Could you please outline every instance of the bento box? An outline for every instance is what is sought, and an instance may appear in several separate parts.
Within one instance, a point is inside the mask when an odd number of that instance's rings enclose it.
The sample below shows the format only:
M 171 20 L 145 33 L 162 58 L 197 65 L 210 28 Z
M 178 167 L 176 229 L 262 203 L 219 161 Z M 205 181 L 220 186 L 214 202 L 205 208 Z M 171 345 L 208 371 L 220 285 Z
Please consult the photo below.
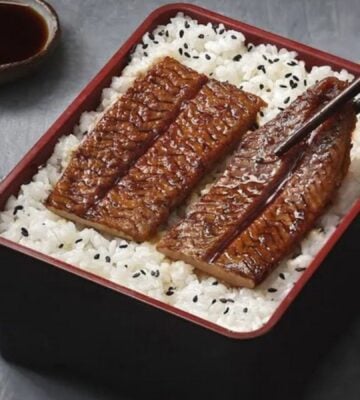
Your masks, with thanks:
M 116 381 L 120 373 L 129 380 L 142 378 L 155 382 L 165 378 L 168 383 L 177 375 L 186 371 L 189 379 L 206 382 L 211 377 L 215 378 L 220 371 L 227 372 L 229 379 L 247 379 L 249 392 L 260 390 L 254 383 L 258 362 L 262 363 L 262 369 L 270 368 L 274 359 L 282 360 L 283 372 L 291 365 L 291 354 L 297 341 L 304 340 L 313 343 L 299 358 L 304 364 L 306 357 L 316 357 L 339 331 L 332 323 L 334 316 L 347 321 L 347 317 L 341 316 L 339 305 L 351 299 L 358 272 L 352 271 L 349 264 L 346 273 L 338 271 L 346 265 L 336 265 L 339 259 L 350 263 L 351 252 L 356 250 L 351 241 L 360 227 L 355 223 L 345 232 L 360 211 L 359 199 L 341 220 L 327 242 L 317 253 L 310 265 L 290 290 L 267 322 L 257 329 L 241 332 L 234 331 L 59 260 L 6 239 L 0 237 L 0 247 L 3 271 L 0 283 L 0 349 L 5 359 L 37 367 L 49 367 L 62 366 Z M 360 74 L 359 65 L 195 6 L 186 4 L 170 4 L 155 10 L 139 27 L 45 134 L 0 184 L 0 209 L 4 207 L 9 197 L 17 193 L 21 185 L 29 181 L 51 155 L 60 136 L 70 133 L 84 111 L 96 109 L 102 90 L 110 85 L 112 77 L 119 75 L 128 62 L 129 56 L 143 35 L 181 12 L 203 23 L 222 24 L 228 29 L 242 32 L 252 44 L 267 43 L 295 51 L 308 67 L 326 64 L 337 70 L 344 69 L 356 76 Z M 252 379 L 248 379 L 249 370 L 233 368 L 239 358 L 249 363 Z M 285 312 L 299 294 L 299 298 L 284 317 Z M 313 276 L 327 255 L 326 264 Z M 329 252 L 345 233 L 335 251 Z

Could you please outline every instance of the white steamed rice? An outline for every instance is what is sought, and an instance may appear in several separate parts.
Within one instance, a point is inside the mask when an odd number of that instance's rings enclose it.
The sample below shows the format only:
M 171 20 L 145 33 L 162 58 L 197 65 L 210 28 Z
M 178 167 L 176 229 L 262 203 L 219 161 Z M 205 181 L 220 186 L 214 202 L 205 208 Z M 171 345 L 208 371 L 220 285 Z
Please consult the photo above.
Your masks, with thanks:
M 85 132 L 91 130 L 107 108 L 126 91 L 139 73 L 144 71 L 159 58 L 166 55 L 172 56 L 188 66 L 221 81 L 226 81 L 262 97 L 269 105 L 258 119 L 260 126 L 272 118 L 283 108 L 316 81 L 328 76 L 335 76 L 343 80 L 352 80 L 353 76 L 345 71 L 335 72 L 329 66 L 314 67 L 307 73 L 303 61 L 297 59 L 297 53 L 265 44 L 258 45 L 246 44 L 244 35 L 238 32 L 227 30 L 221 25 L 214 29 L 211 24 L 204 25 L 179 13 L 168 25 L 157 27 L 152 35 L 146 34 L 132 55 L 130 63 L 123 71 L 121 77 L 114 77 L 110 88 L 104 89 L 101 104 L 97 111 L 85 112 L 81 117 L 79 124 L 70 135 L 61 137 L 52 156 L 33 178 L 32 182 L 22 186 L 18 196 L 9 198 L 4 211 L 0 213 L 0 232 L 1 236 L 37 250 L 150 296 L 235 331 L 251 331 L 261 327 L 271 316 L 279 304 L 296 282 L 335 229 L 341 219 L 360 194 L 360 122 L 354 134 L 350 170 L 330 209 L 326 212 L 317 225 L 300 244 L 298 255 L 282 262 L 266 281 L 254 290 L 243 288 L 230 288 L 203 274 L 195 274 L 193 268 L 183 262 L 171 262 L 155 249 L 154 244 L 146 242 L 139 244 L 104 235 L 92 229 L 85 228 L 57 216 L 46 209 L 43 203 L 69 161 L 72 152 L 79 144 Z M 208 189 L 223 167 L 219 166 L 217 170 L 204 181 L 187 202 L 187 206 Z M 173 224 L 184 211 L 184 207 L 170 217 Z

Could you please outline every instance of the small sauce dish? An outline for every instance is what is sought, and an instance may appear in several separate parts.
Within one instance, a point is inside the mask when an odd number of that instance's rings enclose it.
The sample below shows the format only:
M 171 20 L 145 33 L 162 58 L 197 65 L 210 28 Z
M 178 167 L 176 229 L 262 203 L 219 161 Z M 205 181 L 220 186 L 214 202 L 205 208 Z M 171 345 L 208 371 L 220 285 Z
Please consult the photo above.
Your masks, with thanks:
M 41 64 L 54 49 L 59 41 L 60 35 L 60 30 L 59 19 L 54 9 L 45 0 L 0 0 L 0 84 L 12 81 L 28 74 L 35 70 L 37 66 Z

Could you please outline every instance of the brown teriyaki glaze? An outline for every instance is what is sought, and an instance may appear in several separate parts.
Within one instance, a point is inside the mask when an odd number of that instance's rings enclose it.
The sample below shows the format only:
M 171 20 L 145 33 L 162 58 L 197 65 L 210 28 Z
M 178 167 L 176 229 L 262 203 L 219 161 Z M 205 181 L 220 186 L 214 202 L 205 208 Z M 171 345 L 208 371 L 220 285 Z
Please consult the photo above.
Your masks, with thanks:
M 240 141 L 243 135 L 254 123 L 258 112 L 265 104 L 259 97 L 240 90 L 231 84 L 210 80 L 191 101 L 184 105 L 183 110 L 168 130 L 135 164 L 129 171 L 108 193 L 103 200 L 90 209 L 84 217 L 95 222 L 98 228 L 107 231 L 111 228 L 111 233 L 138 241 L 148 240 L 156 233 L 160 225 L 167 221 L 171 211 L 183 202 L 197 183 L 212 167 L 218 161 Z
M 308 90 L 275 118 L 253 133 L 249 131 L 243 137 L 239 147 L 224 173 L 214 185 L 192 208 L 186 218 L 168 232 L 158 244 L 158 248 L 170 257 L 183 260 L 194 265 L 200 262 L 212 262 L 248 224 L 252 222 L 276 191 L 276 187 L 281 187 L 288 174 L 294 167 L 294 163 L 300 150 L 298 145 L 282 158 L 274 156 L 274 149 L 287 138 L 313 114 L 323 103 L 328 101 L 342 91 L 346 84 L 335 78 L 327 78 Z
M 254 220 L 258 220 L 271 203 L 275 201 L 290 183 L 300 167 L 298 165 L 306 147 L 304 143 L 297 145 L 282 158 L 274 156 L 273 151 L 276 146 L 292 133 L 294 129 L 305 122 L 323 103 L 328 101 L 342 91 L 347 84 L 335 78 L 327 78 L 315 85 L 291 104 L 288 108 L 255 132 L 250 132 L 243 137 L 239 148 L 222 177 L 214 185 L 192 208 L 186 218 L 168 232 L 158 244 L 158 249 L 171 258 L 177 260 L 181 259 L 209 273 L 234 285 L 252 287 L 263 279 L 276 263 L 275 261 L 253 274 L 245 269 L 237 268 L 237 261 L 228 260 L 227 265 L 224 257 L 234 240 L 245 231 L 249 233 Z M 328 183 L 328 195 L 338 186 L 329 176 L 325 178 L 319 172 L 324 166 L 314 163 L 319 170 L 314 169 L 314 173 L 318 173 L 318 188 Z M 349 124 L 343 125 L 345 138 L 349 133 L 354 116 L 348 114 Z M 291 237 L 281 253 L 281 258 L 285 256 L 292 247 Z M 270 225 L 276 224 L 277 213 L 274 218 L 265 220 Z M 307 230 L 311 227 L 313 219 L 309 216 Z M 324 199 L 323 206 L 318 208 L 320 214 L 328 200 Z M 332 166 L 335 172 L 336 162 Z M 221 260 L 221 267 L 217 259 Z M 263 246 L 260 240 L 259 247 Z M 304 231 L 299 232 L 299 237 Z M 253 242 L 257 238 L 252 237 Z
M 350 162 L 351 134 L 355 127 L 356 119 L 351 105 L 347 105 L 343 111 L 328 120 L 318 128 L 314 139 L 305 151 L 299 164 L 273 202 L 229 245 L 215 262 L 217 269 L 228 275 L 230 281 L 237 278 L 244 277 L 256 285 L 263 281 L 280 261 L 289 254 L 314 224 L 316 220 L 323 212 L 325 208 L 331 201 L 347 172 Z
M 208 79 L 204 76 L 190 69 L 170 57 L 166 57 L 151 68 L 144 76 L 140 76 L 121 98 L 115 102 L 105 113 L 91 132 L 90 131 L 72 156 L 69 164 L 47 200 L 46 205 L 54 212 L 69 219 L 77 221 L 97 202 L 101 200 L 115 183 L 126 174 L 131 165 L 162 135 L 177 116 L 183 103 L 195 96 Z
M 0 3 L 0 65 L 26 60 L 40 52 L 46 44 L 48 36 L 48 30 L 46 22 L 42 16 L 31 7 L 17 4 L 5 3 Z

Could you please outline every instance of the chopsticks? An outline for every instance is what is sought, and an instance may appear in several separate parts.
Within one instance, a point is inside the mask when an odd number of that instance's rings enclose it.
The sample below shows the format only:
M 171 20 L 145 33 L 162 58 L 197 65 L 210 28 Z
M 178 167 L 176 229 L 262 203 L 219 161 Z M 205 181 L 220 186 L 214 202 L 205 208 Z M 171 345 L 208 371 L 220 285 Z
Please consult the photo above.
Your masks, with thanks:
M 360 93 L 360 77 L 359 77 L 337 96 L 328 103 L 319 111 L 314 115 L 301 127 L 275 149 L 275 155 L 280 156 L 287 152 L 291 147 L 298 143 L 309 134 L 323 122 L 346 103 L 358 94 Z M 354 105 L 358 113 L 360 110 L 360 102 L 355 100 Z

